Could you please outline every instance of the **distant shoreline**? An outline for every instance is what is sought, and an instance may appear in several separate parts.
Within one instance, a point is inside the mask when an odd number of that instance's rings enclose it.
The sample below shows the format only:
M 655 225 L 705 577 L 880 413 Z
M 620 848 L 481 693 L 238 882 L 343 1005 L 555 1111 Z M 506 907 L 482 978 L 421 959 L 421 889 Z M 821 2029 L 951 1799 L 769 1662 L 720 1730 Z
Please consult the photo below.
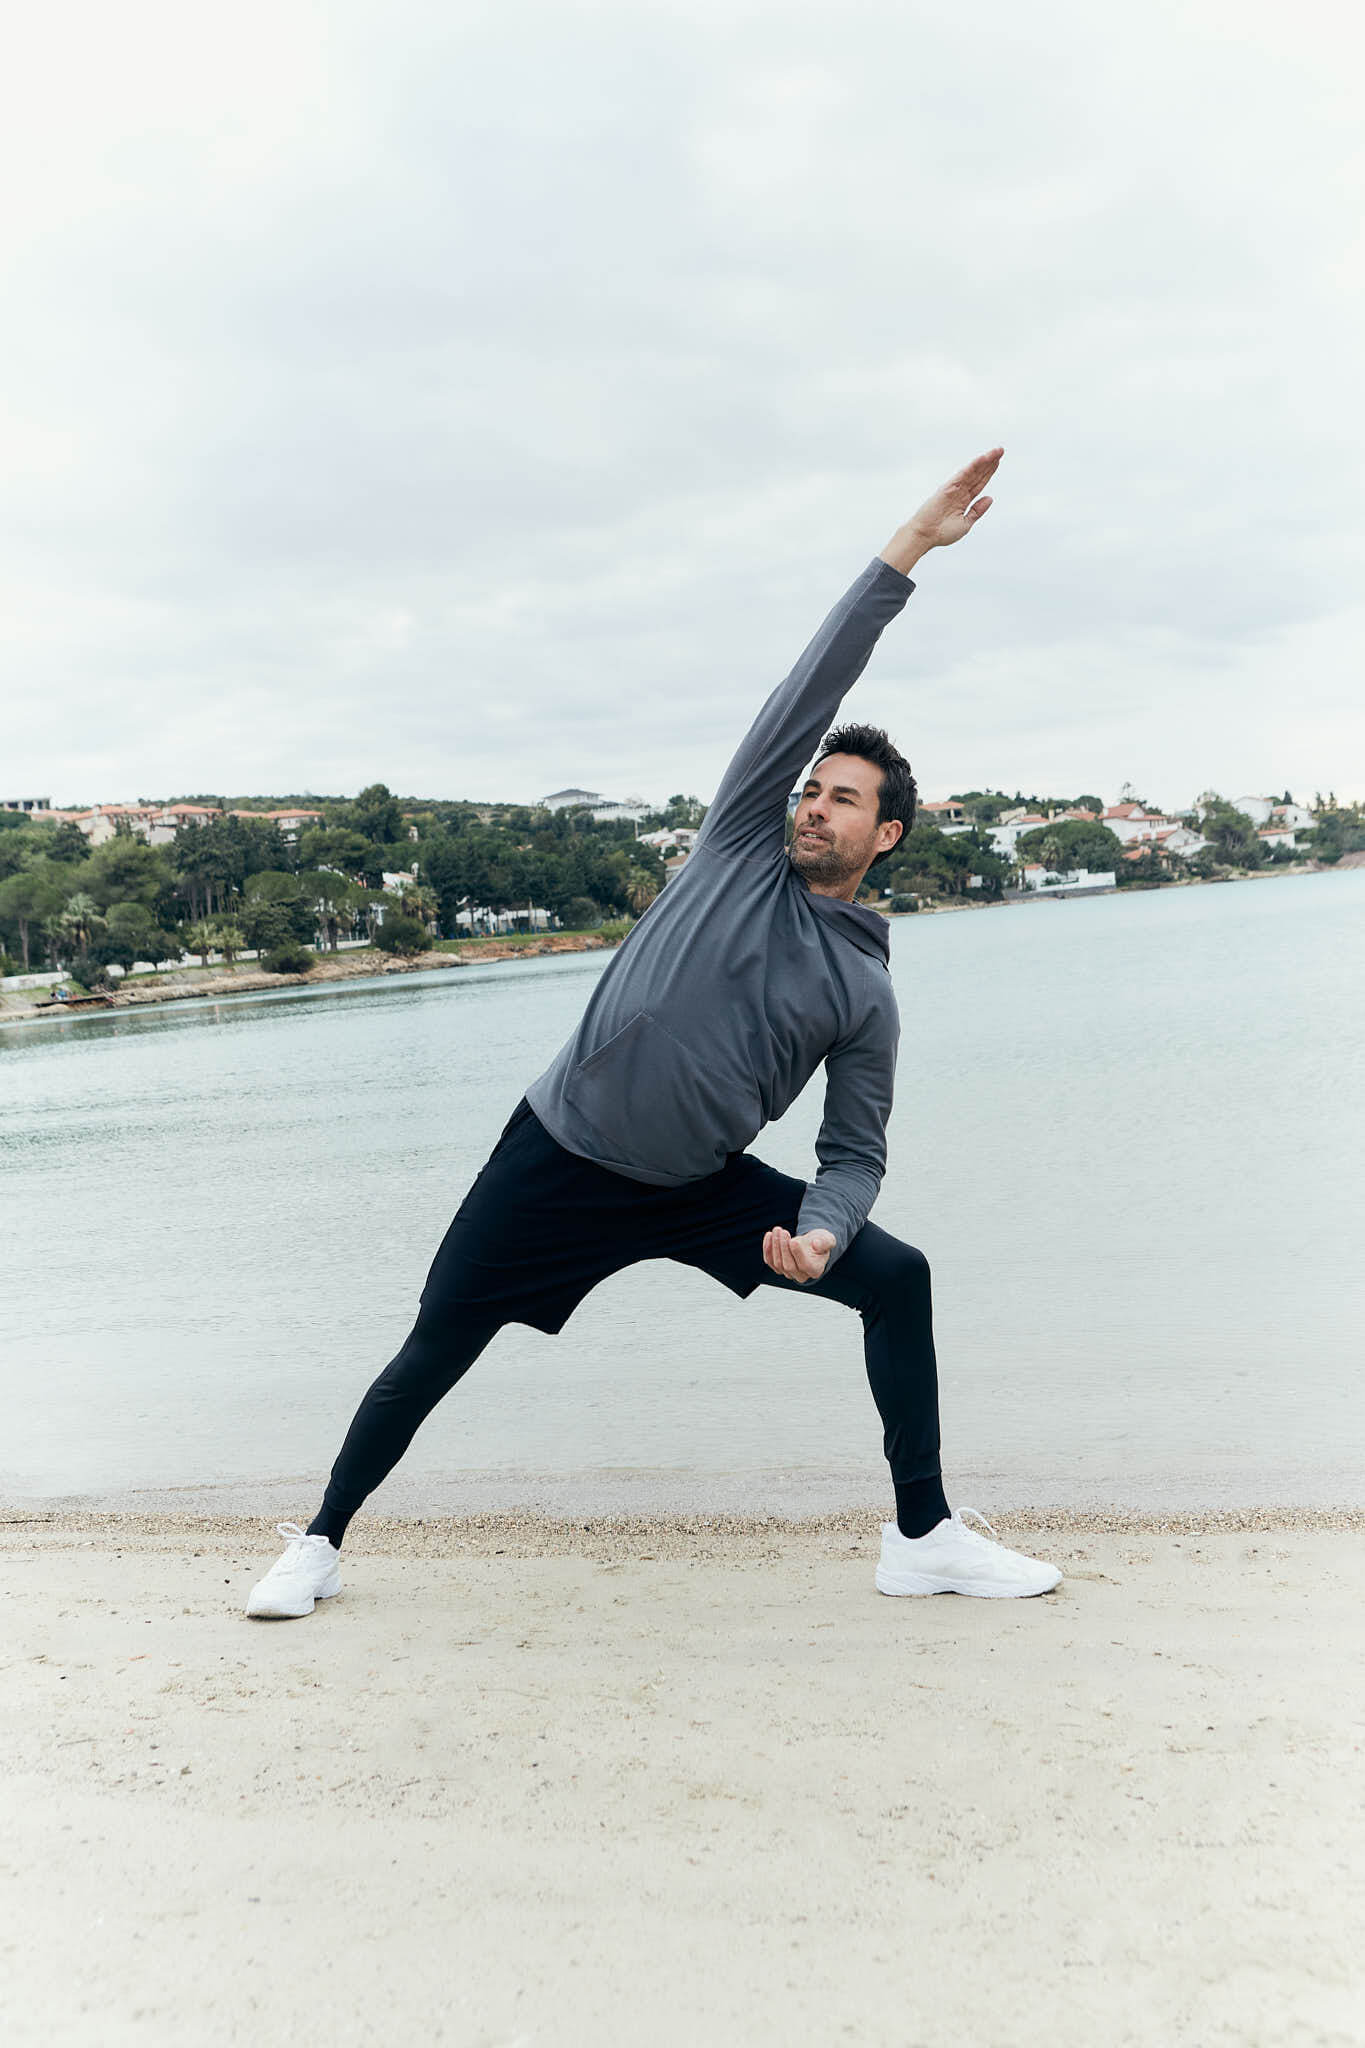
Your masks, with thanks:
M 59 1004 L 11 1004 L 0 993 L 0 1026 L 52 1020 L 57 1017 L 104 1016 L 164 1002 L 269 992 L 290 986 L 323 989 L 354 980 L 408 974 L 486 962 L 611 949 L 618 942 L 594 932 L 553 933 L 521 940 L 505 939 L 472 940 L 450 949 L 399 958 L 368 950 L 319 955 L 317 966 L 303 974 L 270 974 L 257 970 L 218 973 L 192 983 L 173 979 L 113 990 L 109 1002 L 73 1010 Z M 1149 888 L 1074 892 L 1074 900 L 1089 900 L 1270 879 L 1365 867 L 1365 853 L 1352 853 L 1333 864 L 1304 863 L 1220 877 L 1190 876 Z M 914 914 L 933 915 L 1015 906 L 1023 903 L 1073 900 L 1064 894 L 1040 890 L 983 900 L 979 895 L 922 904 L 919 913 L 882 911 L 890 923 Z M 60 971 L 53 970 L 53 983 L 61 981 Z
M 60 1017 L 106 1016 L 166 1002 L 268 992 L 288 987 L 327 988 L 358 979 L 385 977 L 492 961 L 608 949 L 613 942 L 595 933 L 558 933 L 523 941 L 499 940 L 472 941 L 448 951 L 436 951 L 400 958 L 368 950 L 319 955 L 318 964 L 305 973 L 273 974 L 254 969 L 218 973 L 189 983 L 172 978 L 112 990 L 109 1002 L 73 1011 L 61 1003 L 25 1004 L 0 1010 L 0 1024 L 48 1021 Z M 64 978 L 54 969 L 53 984 Z
M 1010 892 L 999 897 L 983 897 L 980 891 L 942 901 L 922 903 L 919 914 L 941 914 L 945 912 L 1007 907 L 1038 901 L 1062 902 L 1072 900 L 1114 899 L 1137 894 L 1163 894 L 1173 890 L 1270 880 L 1283 877 L 1333 873 L 1341 870 L 1365 867 L 1365 853 L 1348 853 L 1334 863 L 1303 862 L 1212 877 L 1187 875 L 1162 883 L 1071 890 L 1067 892 L 1044 889 Z M 885 913 L 898 917 L 915 913 Z

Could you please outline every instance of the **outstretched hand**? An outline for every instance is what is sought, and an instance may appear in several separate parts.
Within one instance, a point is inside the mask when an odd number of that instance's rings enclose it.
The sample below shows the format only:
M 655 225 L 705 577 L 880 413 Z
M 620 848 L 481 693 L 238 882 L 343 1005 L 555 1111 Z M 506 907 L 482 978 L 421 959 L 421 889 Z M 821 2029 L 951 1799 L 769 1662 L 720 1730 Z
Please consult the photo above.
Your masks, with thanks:
M 821 1278 L 837 1240 L 832 1233 L 819 1229 L 796 1236 L 780 1226 L 765 1233 L 763 1251 L 765 1263 L 775 1272 L 800 1284 Z
M 934 493 L 899 530 L 882 552 L 881 558 L 904 573 L 931 548 L 954 544 L 962 538 L 993 504 L 992 497 L 979 495 L 996 471 L 1005 450 L 998 446 L 975 458 Z

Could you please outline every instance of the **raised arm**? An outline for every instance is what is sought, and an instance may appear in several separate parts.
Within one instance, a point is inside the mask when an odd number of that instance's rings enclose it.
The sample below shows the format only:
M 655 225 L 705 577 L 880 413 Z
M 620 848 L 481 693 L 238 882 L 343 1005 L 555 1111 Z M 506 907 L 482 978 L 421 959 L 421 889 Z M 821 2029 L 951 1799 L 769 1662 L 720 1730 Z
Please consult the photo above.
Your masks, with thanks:
M 837 714 L 840 703 L 867 663 L 884 626 L 900 611 L 915 584 L 881 557 L 874 559 L 830 612 L 792 670 L 765 702 L 727 769 L 698 836 L 698 848 L 753 857 L 783 850 L 789 793 Z
M 914 587 L 908 572 L 927 551 L 959 541 L 993 502 L 978 495 L 998 465 L 1003 450 L 998 447 L 975 459 L 935 493 L 897 532 L 833 608 L 791 672 L 765 702 L 726 771 L 696 843 L 710 850 L 756 857 L 784 846 L 788 796 L 853 684 L 863 672 L 884 627 L 900 611 Z

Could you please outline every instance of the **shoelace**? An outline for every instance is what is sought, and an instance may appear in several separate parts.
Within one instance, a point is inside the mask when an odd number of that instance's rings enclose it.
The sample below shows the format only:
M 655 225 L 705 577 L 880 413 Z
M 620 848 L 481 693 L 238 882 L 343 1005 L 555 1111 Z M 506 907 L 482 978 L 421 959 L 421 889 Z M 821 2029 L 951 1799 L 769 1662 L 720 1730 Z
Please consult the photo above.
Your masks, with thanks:
M 290 1522 L 282 1522 L 276 1525 L 277 1533 L 287 1539 L 291 1547 L 297 1543 L 315 1541 L 297 1524 Z
M 960 1507 L 957 1511 L 957 1517 L 967 1528 L 971 1526 L 967 1521 L 967 1517 L 971 1517 L 985 1529 L 996 1541 L 1000 1540 L 998 1532 L 983 1512 L 972 1507 Z

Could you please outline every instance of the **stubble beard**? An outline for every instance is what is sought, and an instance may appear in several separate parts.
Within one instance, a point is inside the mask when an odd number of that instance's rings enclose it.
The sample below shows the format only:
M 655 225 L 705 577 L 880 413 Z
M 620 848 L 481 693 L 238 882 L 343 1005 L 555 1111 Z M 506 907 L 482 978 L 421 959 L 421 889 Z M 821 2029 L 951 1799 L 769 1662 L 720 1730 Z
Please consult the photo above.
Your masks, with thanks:
M 839 886 L 862 871 L 862 860 L 852 859 L 831 842 L 822 842 L 815 845 L 802 845 L 794 837 L 788 849 L 791 865 L 810 883 L 817 883 L 823 886 Z

